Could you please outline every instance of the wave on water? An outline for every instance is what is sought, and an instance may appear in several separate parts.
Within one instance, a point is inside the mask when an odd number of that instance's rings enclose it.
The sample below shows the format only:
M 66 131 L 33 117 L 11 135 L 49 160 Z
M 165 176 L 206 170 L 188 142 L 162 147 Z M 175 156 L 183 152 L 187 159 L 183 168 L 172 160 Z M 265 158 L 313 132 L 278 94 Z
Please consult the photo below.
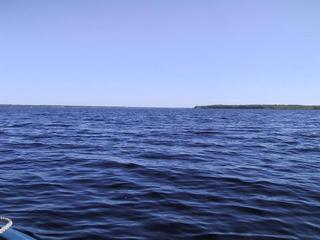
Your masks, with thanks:
M 302 239 L 309 240 L 320 239 L 320 184 L 320 111 L 310 111 L 170 109 L 74 108 L 42 107 L 32 108 L 1 106 L 0 111 L 0 192 L 1 215 L 13 217 L 17 229 L 43 240 L 132 239 L 181 239 L 294 240 Z

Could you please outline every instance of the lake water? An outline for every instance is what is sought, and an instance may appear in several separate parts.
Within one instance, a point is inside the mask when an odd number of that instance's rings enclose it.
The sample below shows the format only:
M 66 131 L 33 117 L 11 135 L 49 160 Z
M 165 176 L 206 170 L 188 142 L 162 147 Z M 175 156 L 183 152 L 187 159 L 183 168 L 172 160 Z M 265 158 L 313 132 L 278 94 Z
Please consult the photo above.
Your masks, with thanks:
M 43 240 L 81 240 L 110 239 L 143 240 L 159 239 L 174 240 L 201 239 L 260 240 L 279 239 L 320 239 L 320 111 L 234 110 L 113 108 L 59 107 L 11 107 L 1 106 L 0 114 L 0 214 L 13 218 L 17 229 Z

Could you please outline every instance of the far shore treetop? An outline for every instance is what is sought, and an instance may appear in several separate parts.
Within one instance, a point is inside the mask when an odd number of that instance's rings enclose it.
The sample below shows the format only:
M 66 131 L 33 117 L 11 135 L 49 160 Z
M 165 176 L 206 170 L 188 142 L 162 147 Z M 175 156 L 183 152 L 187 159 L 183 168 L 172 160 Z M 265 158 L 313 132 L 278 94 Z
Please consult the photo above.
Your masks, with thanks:
M 255 104 L 251 104 L 247 105 L 213 105 L 197 106 L 194 108 L 205 109 L 264 109 L 283 110 L 320 110 L 320 105 L 288 105 L 278 104 L 280 105 L 274 104 L 261 104 L 263 105 Z

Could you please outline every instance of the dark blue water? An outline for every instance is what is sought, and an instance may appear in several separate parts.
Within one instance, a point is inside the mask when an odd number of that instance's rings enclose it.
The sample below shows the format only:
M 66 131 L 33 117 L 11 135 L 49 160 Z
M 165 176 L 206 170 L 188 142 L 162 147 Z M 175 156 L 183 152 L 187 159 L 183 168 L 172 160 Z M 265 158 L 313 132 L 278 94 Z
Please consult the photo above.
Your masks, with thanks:
M 230 239 L 234 240 L 249 239 L 320 239 L 320 111 L 225 110 L 88 108 L 20 107 L 0 107 L 0 214 L 14 218 L 16 228 L 43 240 L 122 239 L 130 240 L 157 239 Z

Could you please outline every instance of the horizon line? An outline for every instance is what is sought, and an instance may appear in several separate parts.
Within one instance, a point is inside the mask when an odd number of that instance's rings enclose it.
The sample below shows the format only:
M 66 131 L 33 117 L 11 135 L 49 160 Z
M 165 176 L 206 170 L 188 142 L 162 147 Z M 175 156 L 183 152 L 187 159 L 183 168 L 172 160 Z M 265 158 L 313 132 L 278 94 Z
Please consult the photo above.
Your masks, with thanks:
M 170 107 L 162 106 L 164 107 L 158 106 L 148 106 L 150 107 L 144 106 L 124 106 L 118 105 L 120 106 L 114 105 L 82 105 L 64 104 L 28 104 L 4 103 L 0 103 L 0 107 L 7 106 L 27 107 L 84 107 L 111 108 L 185 108 L 189 109 L 190 108 L 192 109 L 193 107 Z
M 309 107 L 320 106 L 320 104 L 283 104 L 279 103 L 275 104 L 261 104 L 257 103 L 243 104 L 215 104 L 197 105 L 186 107 L 182 107 L 154 106 L 148 106 L 150 107 L 144 106 L 131 106 L 111 105 L 88 105 L 58 104 L 30 104 L 10 103 L 0 103 L 0 106 L 17 106 L 24 107 L 90 107 L 111 108 L 177 108 L 192 109 L 198 107 L 219 106 L 268 106 L 272 105 L 273 106 L 300 106 Z

